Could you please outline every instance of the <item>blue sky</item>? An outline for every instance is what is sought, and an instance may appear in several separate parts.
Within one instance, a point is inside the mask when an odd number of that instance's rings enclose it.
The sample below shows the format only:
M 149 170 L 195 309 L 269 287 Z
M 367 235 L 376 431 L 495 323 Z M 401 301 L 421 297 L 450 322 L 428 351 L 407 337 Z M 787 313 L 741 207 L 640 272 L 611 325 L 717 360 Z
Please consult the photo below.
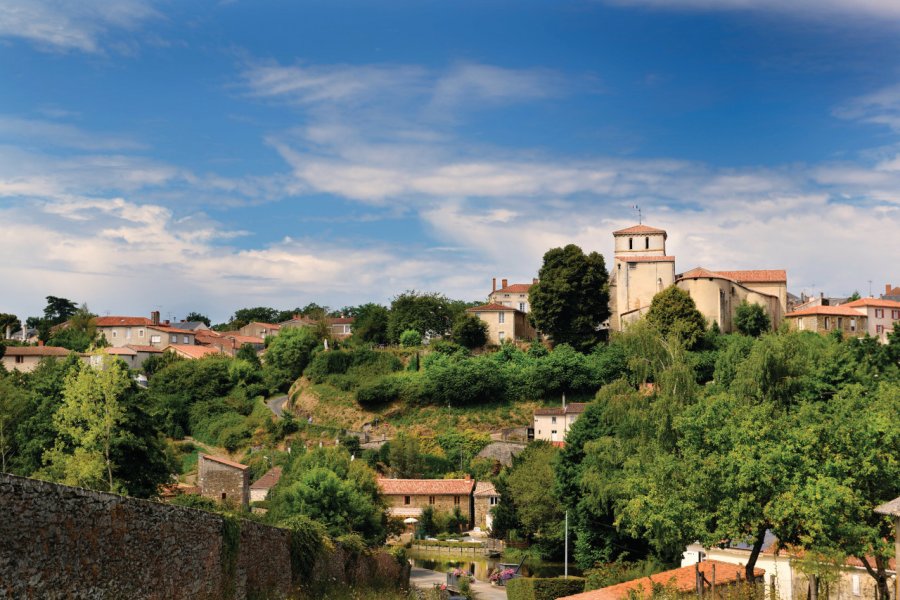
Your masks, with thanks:
M 647 223 L 669 230 L 669 252 L 677 257 L 676 269 L 786 268 L 791 290 L 837 295 L 900 283 L 900 7 L 895 0 L 662 0 L 453 1 L 177 2 L 173 0 L 0 0 L 0 313 L 39 314 L 46 294 L 69 297 L 101 313 L 141 315 L 158 308 L 174 318 L 196 309 L 222 321 L 237 307 L 256 305 L 291 307 L 314 301 L 335 307 L 389 298 L 412 287 L 472 300 L 486 297 L 492 277 L 529 281 L 547 248 L 573 242 L 611 257 L 612 230 L 635 223 L 634 204 L 641 205 Z

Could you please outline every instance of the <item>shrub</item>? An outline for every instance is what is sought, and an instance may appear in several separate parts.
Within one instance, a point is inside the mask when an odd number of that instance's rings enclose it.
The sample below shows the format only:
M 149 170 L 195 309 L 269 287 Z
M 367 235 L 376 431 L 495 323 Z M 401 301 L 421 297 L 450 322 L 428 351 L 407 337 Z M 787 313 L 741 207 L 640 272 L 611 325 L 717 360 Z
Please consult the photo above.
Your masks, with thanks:
M 422 336 L 418 331 L 412 330 L 406 330 L 401 333 L 399 339 L 400 345 L 404 347 L 416 347 L 422 345 Z
M 426 370 L 423 385 L 423 398 L 437 404 L 468 405 L 502 400 L 506 398 L 506 382 L 503 374 L 488 361 L 480 358 L 470 358 L 457 361 L 436 361 Z
M 518 578 L 508 581 L 506 585 L 507 599 L 512 600 L 550 600 L 580 593 L 584 591 L 584 579 L 573 577 L 567 579 L 559 578 Z

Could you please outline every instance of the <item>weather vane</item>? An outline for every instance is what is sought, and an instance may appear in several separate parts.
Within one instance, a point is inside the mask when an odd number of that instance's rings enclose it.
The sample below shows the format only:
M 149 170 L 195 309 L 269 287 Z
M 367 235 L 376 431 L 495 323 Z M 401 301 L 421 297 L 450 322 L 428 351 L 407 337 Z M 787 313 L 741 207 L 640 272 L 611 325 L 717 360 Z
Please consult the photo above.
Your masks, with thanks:
M 642 224 L 642 213 L 640 208 L 639 205 L 635 205 L 634 204 L 633 209 L 637 211 L 638 218 L 639 224 Z

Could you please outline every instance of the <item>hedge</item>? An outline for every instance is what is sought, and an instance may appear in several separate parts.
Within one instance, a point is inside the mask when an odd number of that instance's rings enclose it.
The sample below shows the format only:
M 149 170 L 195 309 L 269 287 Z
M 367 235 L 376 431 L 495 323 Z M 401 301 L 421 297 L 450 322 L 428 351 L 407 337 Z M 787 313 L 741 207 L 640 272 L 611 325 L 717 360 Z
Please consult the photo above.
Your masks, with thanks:
M 572 577 L 567 579 L 559 578 L 525 578 L 519 577 L 508 581 L 505 585 L 508 600 L 551 600 L 584 592 L 584 578 Z

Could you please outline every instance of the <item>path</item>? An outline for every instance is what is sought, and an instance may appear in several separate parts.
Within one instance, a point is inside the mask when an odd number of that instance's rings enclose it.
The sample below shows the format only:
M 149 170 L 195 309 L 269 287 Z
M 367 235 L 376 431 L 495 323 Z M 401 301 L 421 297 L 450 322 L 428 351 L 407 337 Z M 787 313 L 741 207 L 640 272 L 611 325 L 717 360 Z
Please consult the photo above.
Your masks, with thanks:
M 281 417 L 283 413 L 285 404 L 288 398 L 288 395 L 280 395 L 265 401 L 270 410 L 274 413 L 276 417 Z
M 411 568 L 410 581 L 411 584 L 422 589 L 430 589 L 436 584 L 440 584 L 446 583 L 446 574 L 430 570 L 417 567 Z M 476 593 L 479 600 L 507 600 L 507 596 L 505 588 L 492 586 L 489 582 L 475 581 L 472 586 L 474 592 Z

